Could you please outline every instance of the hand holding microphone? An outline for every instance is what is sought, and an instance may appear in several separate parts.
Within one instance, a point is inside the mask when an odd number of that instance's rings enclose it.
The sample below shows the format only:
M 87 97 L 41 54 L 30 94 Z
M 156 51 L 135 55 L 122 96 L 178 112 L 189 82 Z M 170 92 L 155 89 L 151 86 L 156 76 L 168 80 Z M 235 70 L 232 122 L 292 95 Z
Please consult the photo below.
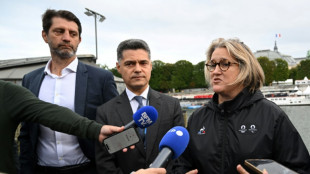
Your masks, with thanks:
M 179 157 L 185 150 L 188 144 L 189 140 L 189 134 L 185 127 L 179 126 L 178 126 L 171 128 L 164 136 L 159 144 L 159 148 L 160 152 L 156 158 L 150 166 L 150 168 L 161 168 L 166 166 L 167 162 L 171 159 L 175 159 Z

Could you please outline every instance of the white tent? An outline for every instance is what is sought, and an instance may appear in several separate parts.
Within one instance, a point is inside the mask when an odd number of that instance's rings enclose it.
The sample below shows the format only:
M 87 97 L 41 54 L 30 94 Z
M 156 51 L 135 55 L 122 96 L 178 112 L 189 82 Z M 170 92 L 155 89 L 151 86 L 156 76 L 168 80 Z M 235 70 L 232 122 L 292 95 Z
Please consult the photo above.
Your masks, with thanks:
M 298 95 L 302 95 L 303 93 L 303 92 L 299 90 L 294 94 Z
M 295 86 L 294 90 L 298 91 L 299 90 L 297 86 Z
M 310 87 L 309 84 L 304 92 L 303 90 L 303 94 L 306 95 L 310 95 Z

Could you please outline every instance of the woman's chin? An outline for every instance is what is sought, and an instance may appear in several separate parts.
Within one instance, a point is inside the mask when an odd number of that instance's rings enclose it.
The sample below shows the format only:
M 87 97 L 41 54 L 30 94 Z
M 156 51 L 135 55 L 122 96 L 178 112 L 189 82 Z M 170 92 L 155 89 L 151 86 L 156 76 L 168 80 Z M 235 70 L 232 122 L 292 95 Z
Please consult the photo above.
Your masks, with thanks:
M 219 86 L 213 86 L 213 88 L 212 88 L 215 93 L 219 93 L 223 91 L 223 88 Z

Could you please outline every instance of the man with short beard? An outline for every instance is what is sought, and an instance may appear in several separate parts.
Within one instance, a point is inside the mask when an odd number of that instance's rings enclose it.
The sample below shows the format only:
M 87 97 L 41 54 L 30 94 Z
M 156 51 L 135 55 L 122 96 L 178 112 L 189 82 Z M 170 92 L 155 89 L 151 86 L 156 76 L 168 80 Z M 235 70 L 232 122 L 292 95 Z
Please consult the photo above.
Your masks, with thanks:
M 42 16 L 43 29 L 42 36 L 45 42 L 49 45 L 51 58 L 45 67 L 32 71 L 24 76 L 22 84 L 42 100 L 55 104 L 66 107 L 87 118 L 94 120 L 96 115 L 96 108 L 114 97 L 118 95 L 112 72 L 84 64 L 77 59 L 76 52 L 81 39 L 82 26 L 79 20 L 75 15 L 68 11 L 62 10 L 57 11 L 49 9 Z M 20 166 L 21 173 L 72 173 L 91 174 L 96 173 L 96 169 L 94 159 L 94 142 L 86 139 L 80 139 L 74 136 L 54 131 L 42 125 L 31 123 L 23 123 L 19 139 L 21 143 Z

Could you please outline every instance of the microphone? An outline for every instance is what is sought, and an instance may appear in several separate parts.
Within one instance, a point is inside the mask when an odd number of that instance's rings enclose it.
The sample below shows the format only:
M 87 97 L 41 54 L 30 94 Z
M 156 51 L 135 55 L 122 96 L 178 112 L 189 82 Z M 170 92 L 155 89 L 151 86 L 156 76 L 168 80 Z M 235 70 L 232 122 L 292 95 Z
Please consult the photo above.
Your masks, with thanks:
M 156 109 L 152 106 L 144 106 L 142 107 L 134 113 L 133 118 L 133 120 L 124 126 L 124 130 L 125 130 L 131 127 L 136 127 L 145 128 L 150 126 L 154 123 L 155 123 L 158 117 L 158 113 Z
M 189 142 L 189 134 L 186 128 L 185 128 L 181 126 L 178 126 L 171 128 L 164 136 L 159 144 L 159 148 L 160 152 L 156 158 L 150 166 L 150 168 L 160 168 L 165 167 L 169 160 L 178 158 L 185 150 Z

